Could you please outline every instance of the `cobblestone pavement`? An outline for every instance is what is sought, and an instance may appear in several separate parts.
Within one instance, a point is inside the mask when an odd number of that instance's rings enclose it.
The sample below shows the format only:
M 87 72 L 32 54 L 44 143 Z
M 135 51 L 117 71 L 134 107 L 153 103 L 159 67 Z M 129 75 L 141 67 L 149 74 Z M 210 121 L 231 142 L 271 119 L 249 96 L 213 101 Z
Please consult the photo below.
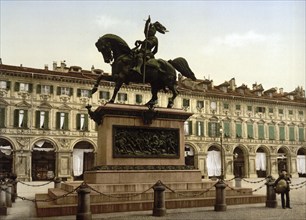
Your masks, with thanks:
M 228 206 L 226 211 L 222 212 L 218 212 L 214 211 L 214 207 L 193 208 L 185 209 L 168 209 L 166 215 L 162 217 L 156 217 L 152 216 L 152 211 L 127 212 L 100 214 L 93 214 L 91 219 L 130 220 L 156 220 L 165 219 L 169 220 L 182 219 L 189 220 L 198 219 L 219 219 L 256 220 L 260 219 L 273 220 L 306 220 L 306 188 L 305 184 L 301 189 L 298 185 L 292 187 L 290 193 L 292 209 L 281 209 L 280 195 L 277 195 L 278 208 L 266 208 L 265 203 L 257 204 L 234 205 Z M 39 219 L 44 220 L 68 220 L 76 219 L 76 216 L 44 217 L 42 218 L 36 217 L 35 203 L 18 198 L 12 208 L 8 208 L 8 215 L 4 216 L 0 216 L 1 220 L 35 220 Z M 18 183 L 18 196 L 33 200 L 35 193 L 46 193 L 48 188 L 52 188 L 54 183 L 39 187 L 31 187 Z M 259 188 L 266 182 L 257 182 L 262 179 L 247 179 L 249 182 L 242 180 L 242 187 L 257 189 L 254 194 L 266 195 L 266 187 Z M 292 184 L 297 184 L 306 180 L 305 178 L 292 178 Z M 39 185 L 47 182 L 30 182 L 31 185 Z

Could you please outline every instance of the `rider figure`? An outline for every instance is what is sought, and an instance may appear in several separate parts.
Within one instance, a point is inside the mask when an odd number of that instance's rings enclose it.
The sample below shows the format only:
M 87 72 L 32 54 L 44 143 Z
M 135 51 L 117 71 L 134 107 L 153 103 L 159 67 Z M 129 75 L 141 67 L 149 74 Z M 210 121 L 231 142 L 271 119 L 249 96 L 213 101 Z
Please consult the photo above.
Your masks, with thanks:
M 141 45 L 140 49 L 136 50 L 136 58 L 135 56 L 136 61 L 136 65 L 132 70 L 142 75 L 141 68 L 144 62 L 144 59 L 148 60 L 155 57 L 154 56 L 158 50 L 158 40 L 156 36 L 155 37 L 156 31 L 157 31 L 163 34 L 167 31 L 165 27 L 158 22 L 156 22 L 152 24 L 151 25 L 150 20 L 151 22 L 150 15 L 146 22 L 144 30 L 145 38 L 146 36 L 145 40 L 141 41 L 142 40 L 138 40 L 135 42 L 136 48 L 134 49 L 136 49 Z

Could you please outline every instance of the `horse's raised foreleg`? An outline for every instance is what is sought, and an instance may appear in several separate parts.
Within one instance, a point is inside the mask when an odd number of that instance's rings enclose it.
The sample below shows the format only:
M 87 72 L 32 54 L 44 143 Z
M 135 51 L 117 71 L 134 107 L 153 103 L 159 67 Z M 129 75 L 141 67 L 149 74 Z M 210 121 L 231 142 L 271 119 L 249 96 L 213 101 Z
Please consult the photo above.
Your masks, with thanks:
M 174 84 L 171 85 L 170 84 L 168 88 L 172 91 L 173 96 L 172 94 L 172 96 L 169 100 L 168 103 L 167 108 L 172 108 L 174 104 L 174 101 L 178 94 L 177 88 L 178 87 Z
M 95 84 L 94 85 L 93 89 L 92 87 L 91 93 L 94 94 L 97 90 L 99 86 L 99 84 L 102 78 L 102 73 L 97 79 Z
M 112 97 L 108 102 L 109 103 L 114 103 L 116 97 L 118 92 L 120 89 L 123 83 L 124 82 L 118 81 L 117 81 L 115 85 L 115 87 Z

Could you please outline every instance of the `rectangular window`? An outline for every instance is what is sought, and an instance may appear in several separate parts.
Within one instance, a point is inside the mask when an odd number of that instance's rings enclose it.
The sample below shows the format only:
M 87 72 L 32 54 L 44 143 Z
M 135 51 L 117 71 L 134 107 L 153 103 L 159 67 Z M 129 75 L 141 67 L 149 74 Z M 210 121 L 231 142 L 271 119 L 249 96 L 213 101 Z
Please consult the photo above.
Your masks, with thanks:
M 65 87 L 57 87 L 57 95 L 61 95 L 72 96 L 73 94 L 73 88 Z
M 99 95 L 99 99 L 105 100 L 109 100 L 110 98 L 110 92 L 106 91 L 100 91 Z
M 223 123 L 224 129 L 223 133 L 224 131 L 224 136 L 225 138 L 229 138 L 230 136 L 230 122 L 226 121 Z
M 197 132 L 196 130 L 197 136 L 204 136 L 204 122 L 200 121 L 197 121 L 196 124 Z
M 36 92 L 39 94 L 45 94 L 43 95 L 53 94 L 53 86 L 51 85 L 37 85 Z
M 279 140 L 284 141 L 285 139 L 285 127 L 284 126 L 280 126 L 279 129 Z
M 294 127 L 292 126 L 290 126 L 289 129 L 289 141 L 295 141 Z
M 279 111 L 279 114 L 283 114 L 283 109 L 279 109 L 278 113 Z
M 228 103 L 224 103 L 223 106 L 224 109 L 228 110 L 229 108 L 229 104 Z
M 183 99 L 183 107 L 189 107 L 190 105 L 190 100 L 188 99 Z
M 28 117 L 28 110 L 16 109 L 15 108 L 14 115 L 14 127 L 21 128 L 26 128 L 28 127 L 27 123 Z
M 15 85 L 15 91 L 24 92 L 30 92 L 28 93 L 32 92 L 32 84 L 28 83 L 22 83 L 16 82 Z
M 269 125 L 269 140 L 275 140 L 275 126 L 273 125 Z
M 185 135 L 192 135 L 192 121 L 185 121 L 184 124 L 184 131 Z
M 242 138 L 242 124 L 240 123 L 236 123 L 236 138 Z
M 41 129 L 48 129 L 49 125 L 49 112 L 45 111 L 36 111 L 36 128 Z
M 0 107 L 0 128 L 4 128 L 5 126 L 5 108 Z
M 247 106 L 247 111 L 249 111 L 249 112 L 253 110 L 252 106 Z
M 142 102 L 142 97 L 143 99 L 142 95 L 138 94 L 137 93 L 135 99 L 136 97 L 136 104 L 141 104 Z
M 305 141 L 304 134 L 304 128 L 303 127 L 299 127 L 299 141 L 301 142 Z
M 253 139 L 254 138 L 253 125 L 252 123 L 248 123 L 247 126 L 247 134 L 249 139 Z
M 236 105 L 236 110 L 240 111 L 241 109 L 241 105 Z
M 202 101 L 198 100 L 197 102 L 197 106 L 195 106 L 199 109 L 205 108 L 204 107 L 204 101 Z
M 304 115 L 304 112 L 302 111 L 298 111 L 298 113 L 300 116 Z
M 263 124 L 259 124 L 258 127 L 258 139 L 263 140 L 264 140 L 265 136 L 264 138 L 264 125 Z
M 2 81 L 1 79 L 0 84 L 0 89 L 5 90 L 9 90 L 10 88 L 10 82 L 8 81 Z
M 291 115 L 293 115 L 293 110 L 288 110 L 288 114 Z
M 90 98 L 91 96 L 91 90 L 83 89 L 77 89 L 77 97 L 81 97 Z
M 265 107 L 257 107 L 256 109 L 256 113 L 265 113 Z
M 76 123 L 77 130 L 82 131 L 88 131 L 88 114 L 77 114 L 76 122 L 77 124 Z
M 118 93 L 118 100 L 119 102 L 123 102 L 127 101 L 127 94 L 125 93 Z
M 218 122 L 210 122 L 209 121 L 208 126 L 209 137 L 219 137 L 220 135 L 220 134 L 219 130 L 220 126 Z
M 68 113 L 64 112 L 57 112 L 56 117 L 56 125 L 57 129 L 62 130 L 68 130 Z
M 269 113 L 273 113 L 273 111 L 274 113 L 273 108 L 269 108 Z

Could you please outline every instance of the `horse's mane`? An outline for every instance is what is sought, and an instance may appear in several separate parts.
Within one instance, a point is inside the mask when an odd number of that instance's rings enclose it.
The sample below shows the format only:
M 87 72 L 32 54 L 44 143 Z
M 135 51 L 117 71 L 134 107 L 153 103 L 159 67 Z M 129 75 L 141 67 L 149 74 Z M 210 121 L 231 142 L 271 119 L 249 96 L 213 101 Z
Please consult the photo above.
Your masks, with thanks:
M 124 50 L 129 53 L 131 50 L 127 43 L 120 37 L 116 35 L 112 34 L 107 34 L 103 35 L 103 36 L 99 38 L 99 42 L 101 40 L 116 41 L 118 45 L 119 46 Z

